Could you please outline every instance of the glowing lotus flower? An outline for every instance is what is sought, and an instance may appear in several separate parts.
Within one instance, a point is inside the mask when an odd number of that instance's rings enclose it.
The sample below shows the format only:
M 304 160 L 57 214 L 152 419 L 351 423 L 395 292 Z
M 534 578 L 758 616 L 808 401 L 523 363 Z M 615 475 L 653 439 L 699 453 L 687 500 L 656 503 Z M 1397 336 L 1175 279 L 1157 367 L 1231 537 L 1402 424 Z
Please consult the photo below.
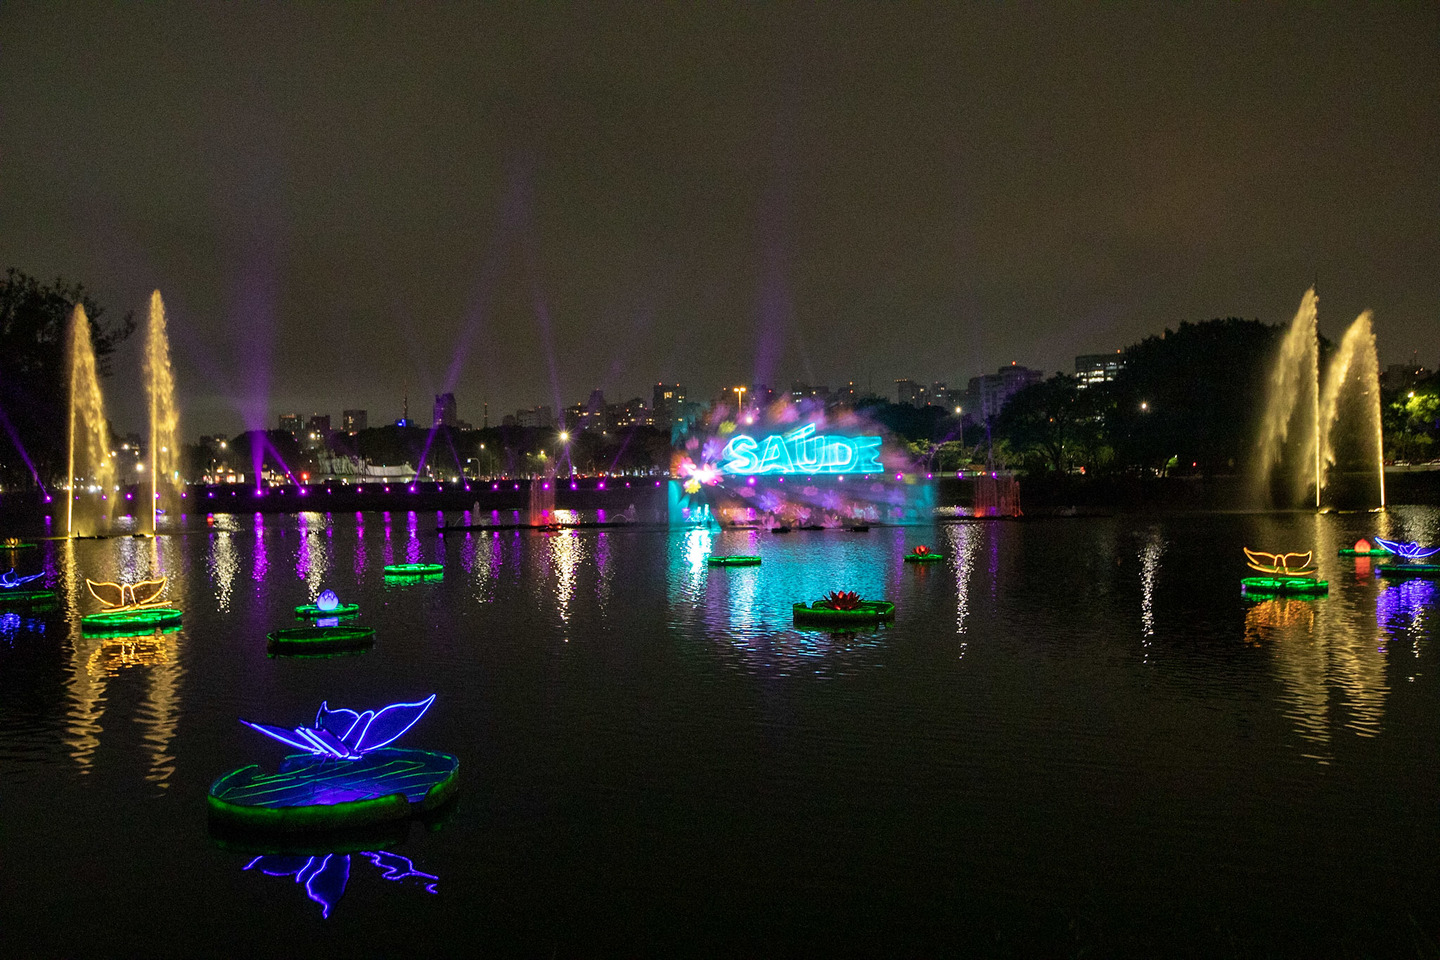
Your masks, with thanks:
M 22 577 L 16 577 L 13 567 L 10 571 L 0 575 L 0 588 L 9 589 L 14 589 L 19 587 L 26 583 L 37 579 L 43 576 L 43 572 Z
M 930 552 L 929 546 L 921 544 L 923 545 L 918 545 L 914 548 L 913 553 L 918 556 L 928 555 Z
M 367 710 L 362 713 L 344 708 L 330 710 L 326 701 L 316 714 L 315 727 L 298 727 L 292 730 L 241 719 L 241 723 L 267 736 L 307 753 L 341 759 L 354 759 L 394 742 L 419 720 L 435 701 L 434 693 L 425 700 L 413 703 L 397 703 L 377 711 Z
M 331 611 L 336 610 L 339 606 L 339 599 L 335 592 L 327 589 L 318 596 L 315 603 L 316 608 L 321 611 Z
M 832 591 L 821 601 L 827 608 L 838 610 L 857 610 L 862 602 L 858 592 L 852 591 Z
M 1417 542 L 1405 543 L 1386 540 L 1376 536 L 1375 541 L 1386 549 L 1408 560 L 1421 560 L 1440 553 L 1440 548 L 1425 549 L 1420 547 Z

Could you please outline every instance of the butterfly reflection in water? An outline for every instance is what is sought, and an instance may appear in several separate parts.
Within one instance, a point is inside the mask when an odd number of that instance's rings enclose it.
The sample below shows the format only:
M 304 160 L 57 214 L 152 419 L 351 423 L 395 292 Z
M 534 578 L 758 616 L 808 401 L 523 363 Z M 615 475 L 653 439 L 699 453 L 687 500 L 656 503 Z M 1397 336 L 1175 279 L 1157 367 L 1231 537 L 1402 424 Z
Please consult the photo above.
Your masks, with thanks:
M 304 885 L 308 898 L 320 905 L 323 917 L 327 919 L 331 909 L 344 894 L 350 875 L 351 855 L 343 852 L 308 856 L 269 854 L 256 857 L 242 868 L 247 871 L 254 869 L 270 876 L 287 876 Z M 381 873 L 382 879 L 396 882 L 414 878 L 431 894 L 437 894 L 438 876 L 418 871 L 409 858 L 387 851 L 361 851 L 357 855 L 367 858 Z

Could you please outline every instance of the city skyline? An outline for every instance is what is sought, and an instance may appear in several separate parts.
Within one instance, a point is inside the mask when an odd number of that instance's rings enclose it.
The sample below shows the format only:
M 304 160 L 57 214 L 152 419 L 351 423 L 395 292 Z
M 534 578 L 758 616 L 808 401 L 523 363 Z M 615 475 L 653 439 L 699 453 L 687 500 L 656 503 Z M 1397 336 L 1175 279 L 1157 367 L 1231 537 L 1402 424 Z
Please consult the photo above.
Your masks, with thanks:
M 357 18 L 341 7 L 118 8 L 81 4 L 0 8 L 8 121 L 0 130 L 0 260 L 46 281 L 58 275 L 85 283 L 113 317 L 141 307 L 153 288 L 166 297 L 186 435 L 269 426 L 279 411 L 367 409 L 382 423 L 400 399 L 446 394 L 500 411 L 546 402 L 559 409 L 597 389 L 620 398 L 656 379 L 683 381 L 701 397 L 737 383 L 828 383 L 959 382 L 1015 360 L 1050 373 L 1186 321 L 1235 316 L 1288 323 L 1306 287 L 1319 282 L 1321 331 L 1334 339 L 1364 308 L 1374 307 L 1382 363 L 1436 363 L 1440 185 L 1440 68 L 1429 46 L 1440 25 L 1434 6 L 1175 8 L 1141 3 L 1089 8 L 900 10 L 842 7 L 821 18 L 790 9 L 382 9 Z M 119 350 L 106 398 L 122 432 L 143 424 L 136 340 Z

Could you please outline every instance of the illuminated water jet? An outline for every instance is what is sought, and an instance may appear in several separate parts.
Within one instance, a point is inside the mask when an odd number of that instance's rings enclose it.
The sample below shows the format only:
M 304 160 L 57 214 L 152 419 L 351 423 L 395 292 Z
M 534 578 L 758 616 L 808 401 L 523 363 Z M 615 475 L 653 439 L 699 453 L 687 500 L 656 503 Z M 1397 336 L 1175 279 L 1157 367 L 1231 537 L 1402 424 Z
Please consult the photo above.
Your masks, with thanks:
M 1290 477 L 1293 498 L 1300 499 L 1313 484 L 1315 505 L 1319 508 L 1330 468 L 1337 463 L 1335 428 L 1342 415 L 1360 407 L 1367 424 L 1366 438 L 1373 436 L 1381 507 L 1385 505 L 1378 365 L 1371 311 L 1365 311 L 1351 324 L 1327 368 L 1322 390 L 1320 374 L 1316 291 L 1308 290 L 1281 344 L 1269 381 L 1268 394 L 1258 442 L 1257 486 L 1263 500 L 1270 497 L 1272 480 L 1277 470 Z
M 152 293 L 149 304 L 147 332 L 142 368 L 149 400 L 150 434 L 150 489 L 149 532 L 153 535 L 157 530 L 158 513 L 161 509 L 162 489 L 166 492 L 165 509 L 172 509 L 178 505 L 179 481 L 179 414 L 175 396 L 175 383 L 171 364 L 165 312 L 160 293 L 157 289 Z
M 71 314 L 69 342 L 70 405 L 69 409 L 66 532 L 67 536 L 92 535 L 108 529 L 109 512 L 104 506 L 115 486 L 115 467 L 111 453 L 108 422 L 105 413 L 89 320 L 82 305 L 77 304 Z M 77 528 L 75 509 L 81 477 L 88 478 L 100 494 L 100 505 L 92 505 L 84 511 Z

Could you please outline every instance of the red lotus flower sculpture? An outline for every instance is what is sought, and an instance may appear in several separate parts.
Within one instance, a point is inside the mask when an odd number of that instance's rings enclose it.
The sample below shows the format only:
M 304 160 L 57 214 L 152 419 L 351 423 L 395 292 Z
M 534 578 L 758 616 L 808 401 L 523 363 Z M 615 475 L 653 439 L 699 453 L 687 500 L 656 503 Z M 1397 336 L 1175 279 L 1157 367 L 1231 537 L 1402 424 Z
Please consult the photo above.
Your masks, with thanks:
M 927 555 L 931 552 L 928 546 L 922 544 L 914 547 L 913 552 L 916 556 L 921 556 Z
M 821 601 L 826 607 L 836 610 L 853 610 L 858 609 L 862 601 L 858 593 L 854 591 L 832 591 Z

